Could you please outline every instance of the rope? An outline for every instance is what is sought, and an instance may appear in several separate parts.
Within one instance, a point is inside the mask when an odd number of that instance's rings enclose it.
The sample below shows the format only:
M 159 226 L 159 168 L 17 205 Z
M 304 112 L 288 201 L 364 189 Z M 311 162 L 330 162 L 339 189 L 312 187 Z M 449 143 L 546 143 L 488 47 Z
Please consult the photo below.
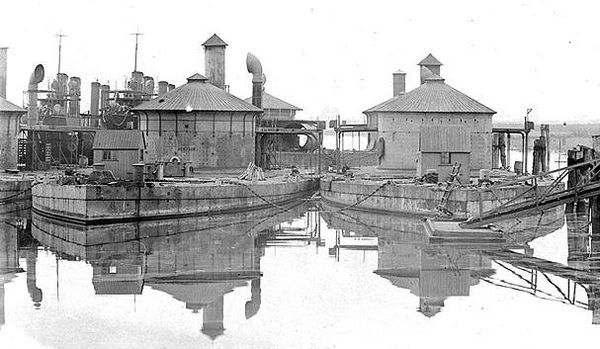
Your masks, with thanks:
M 332 213 L 341 212 L 357 206 L 373 196 L 387 185 L 393 183 L 389 180 L 384 182 L 379 186 L 371 193 L 363 198 L 359 200 L 355 203 L 345 206 L 339 209 L 334 211 L 330 211 L 330 213 Z
M 263 201 L 268 204 L 278 209 L 282 212 L 286 212 L 290 211 L 294 208 L 293 207 L 287 208 L 277 204 L 271 201 L 259 194 L 255 191 L 249 186 L 245 184 L 240 182 L 230 181 L 223 181 L 223 183 L 226 183 L 241 186 L 245 188 L 255 196 Z

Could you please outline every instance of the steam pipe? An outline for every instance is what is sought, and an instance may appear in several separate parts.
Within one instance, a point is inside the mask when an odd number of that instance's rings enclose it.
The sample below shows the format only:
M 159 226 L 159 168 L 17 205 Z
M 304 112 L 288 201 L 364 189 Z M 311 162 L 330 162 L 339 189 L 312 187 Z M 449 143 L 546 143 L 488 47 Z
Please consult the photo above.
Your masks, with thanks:
M 246 61 L 247 69 L 249 73 L 253 74 L 252 83 L 252 104 L 258 108 L 262 109 L 262 98 L 263 86 L 265 78 L 263 72 L 262 65 L 259 59 L 250 53 L 248 53 Z
M 38 98 L 37 93 L 38 89 L 38 85 L 44 78 L 45 73 L 43 65 L 38 64 L 35 68 L 30 77 L 28 89 L 28 125 L 30 128 L 34 125 L 38 125 L 38 115 L 37 100 Z

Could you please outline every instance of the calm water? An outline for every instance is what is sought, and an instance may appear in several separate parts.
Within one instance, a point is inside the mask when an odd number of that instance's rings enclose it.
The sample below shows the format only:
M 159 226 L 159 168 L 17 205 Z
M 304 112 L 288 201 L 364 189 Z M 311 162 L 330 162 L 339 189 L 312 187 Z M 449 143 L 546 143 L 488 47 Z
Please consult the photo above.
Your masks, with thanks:
M 90 228 L 61 224 L 36 216 L 6 217 L 0 224 L 0 348 L 154 348 L 243 347 L 262 348 L 305 347 L 464 348 L 525 348 L 571 346 L 592 346 L 599 332 L 600 276 L 598 272 L 597 243 L 587 233 L 587 216 L 568 213 L 566 225 L 562 211 L 505 223 L 510 235 L 505 245 L 430 243 L 420 219 L 358 212 L 339 212 L 334 208 L 307 202 L 283 213 L 272 211 L 203 218 L 123 224 Z M 74 243 L 82 234 L 95 235 L 97 243 L 89 246 Z

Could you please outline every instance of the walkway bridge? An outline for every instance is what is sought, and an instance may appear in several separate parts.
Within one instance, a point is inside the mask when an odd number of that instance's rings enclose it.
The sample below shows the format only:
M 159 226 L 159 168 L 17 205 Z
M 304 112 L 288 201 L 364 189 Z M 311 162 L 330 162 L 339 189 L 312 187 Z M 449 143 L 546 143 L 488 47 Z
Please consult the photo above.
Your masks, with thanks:
M 492 209 L 459 224 L 460 228 L 479 228 L 498 221 L 519 217 L 535 211 L 542 211 L 557 206 L 600 195 L 600 158 L 536 175 L 528 176 L 490 186 L 492 193 L 495 188 L 518 185 L 527 185 L 530 189 Z M 538 185 L 538 180 L 546 180 L 551 175 L 558 175 L 551 184 L 542 186 Z M 575 184 L 562 189 L 566 177 L 573 177 L 578 178 Z

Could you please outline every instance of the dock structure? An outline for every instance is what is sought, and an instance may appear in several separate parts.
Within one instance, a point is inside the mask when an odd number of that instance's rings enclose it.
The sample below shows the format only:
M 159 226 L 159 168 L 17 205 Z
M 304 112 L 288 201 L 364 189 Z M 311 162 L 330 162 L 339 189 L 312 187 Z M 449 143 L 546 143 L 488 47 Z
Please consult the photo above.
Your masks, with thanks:
M 470 228 L 481 227 L 502 220 L 518 217 L 533 211 L 540 211 L 561 205 L 575 202 L 600 195 L 600 182 L 597 178 L 600 174 L 600 160 L 596 159 L 537 175 L 523 177 L 501 184 L 495 187 L 519 184 L 524 184 L 531 187 L 527 190 L 497 207 L 471 218 L 459 225 L 463 228 Z M 539 188 L 536 181 L 550 174 L 559 174 L 549 187 Z M 571 180 L 566 189 L 561 189 L 566 178 L 573 178 L 577 175 L 577 181 Z

